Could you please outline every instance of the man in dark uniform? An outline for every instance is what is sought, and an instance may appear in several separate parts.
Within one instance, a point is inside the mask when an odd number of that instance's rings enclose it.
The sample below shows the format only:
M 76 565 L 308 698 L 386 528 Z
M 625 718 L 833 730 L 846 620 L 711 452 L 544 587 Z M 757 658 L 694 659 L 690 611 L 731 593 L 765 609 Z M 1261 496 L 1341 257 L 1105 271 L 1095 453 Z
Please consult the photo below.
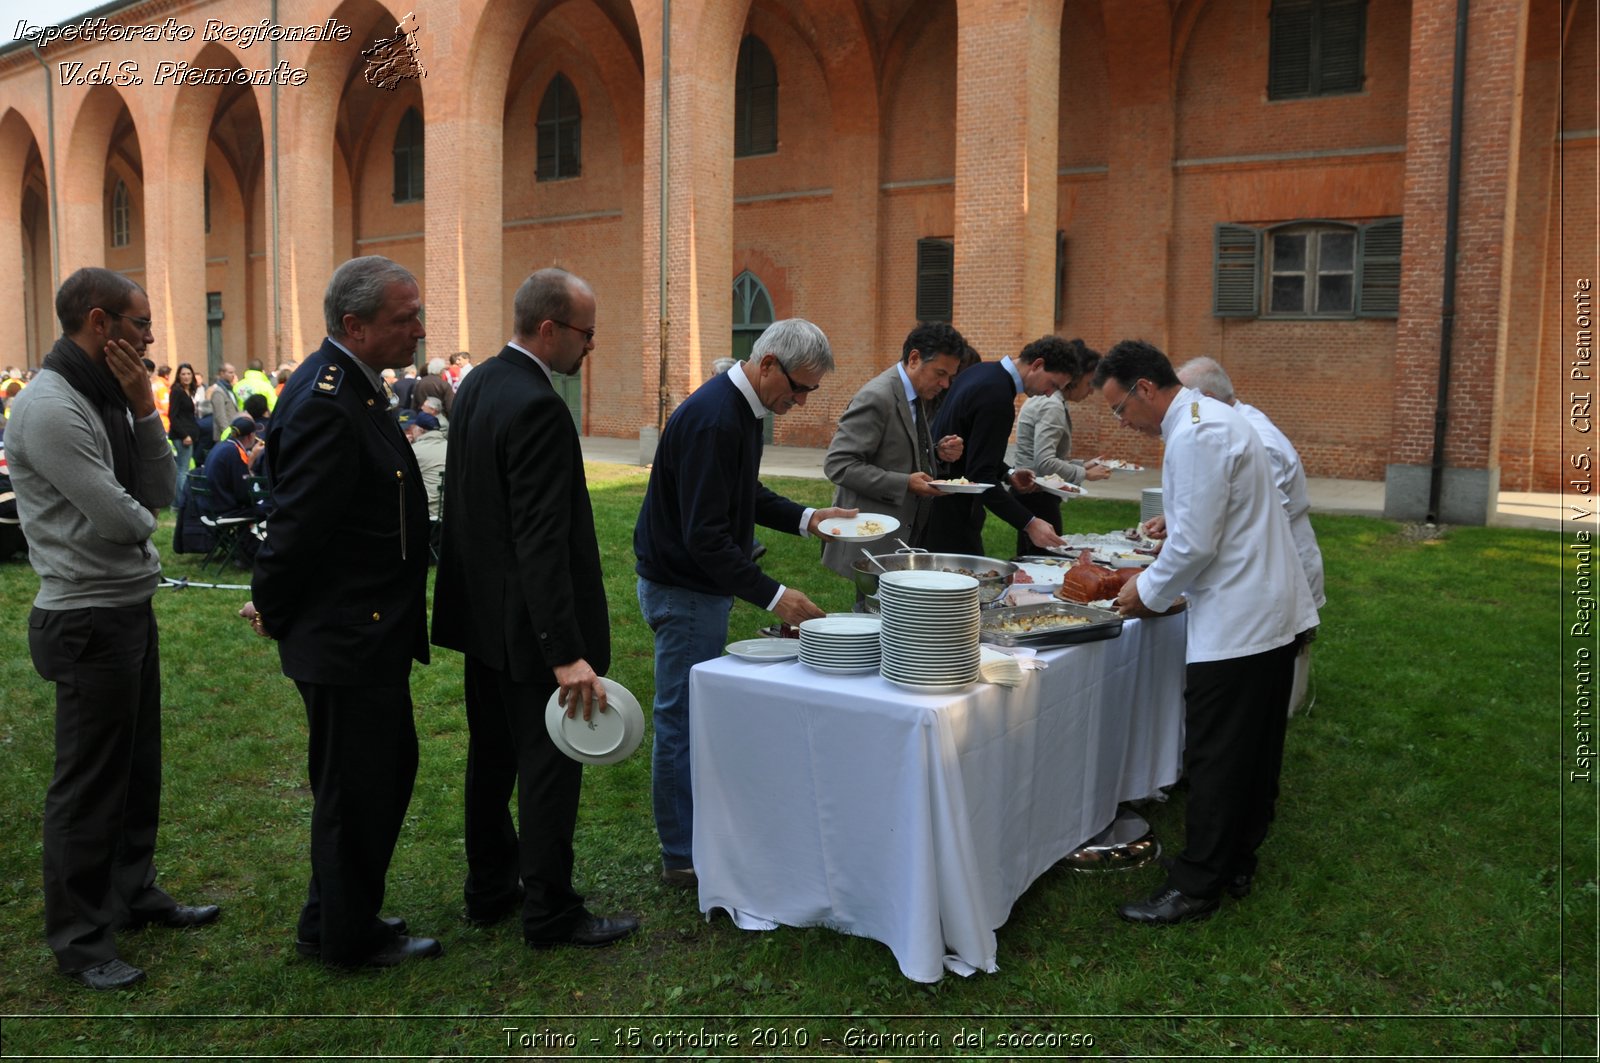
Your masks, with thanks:
M 456 399 L 447 453 L 444 531 L 436 588 L 433 637 L 436 644 L 466 653 L 466 710 L 470 732 L 465 797 L 466 910 L 469 921 L 485 926 L 521 909 L 524 939 L 532 946 L 611 944 L 639 929 L 636 918 L 592 915 L 572 887 L 573 842 L 582 778 L 581 765 L 558 751 L 545 726 L 545 705 L 558 688 L 569 715 L 607 711 L 601 676 L 610 663 L 609 622 L 600 558 L 578 436 L 550 374 L 575 374 L 594 342 L 596 296 L 584 281 L 560 269 L 532 273 L 515 294 L 513 339 L 498 355 L 465 377 Z M 518 793 L 520 839 L 507 807 L 514 783 Z
M 306 704 L 309 730 L 309 770 L 314 802 L 311 830 L 311 879 L 298 930 L 296 950 L 337 966 L 389 966 L 442 951 L 434 939 L 407 936 L 403 919 L 380 919 L 385 877 L 411 794 L 419 755 L 408 683 L 412 659 L 428 662 L 425 593 L 429 551 L 427 500 L 414 455 L 392 412 L 379 375 L 383 368 L 407 365 L 424 333 L 418 285 L 411 273 L 385 257 L 368 256 L 343 263 L 331 279 L 323 303 L 329 338 L 296 371 L 282 392 L 266 438 L 275 508 L 253 573 L 253 624 L 259 633 L 278 640 L 283 673 L 294 680 Z

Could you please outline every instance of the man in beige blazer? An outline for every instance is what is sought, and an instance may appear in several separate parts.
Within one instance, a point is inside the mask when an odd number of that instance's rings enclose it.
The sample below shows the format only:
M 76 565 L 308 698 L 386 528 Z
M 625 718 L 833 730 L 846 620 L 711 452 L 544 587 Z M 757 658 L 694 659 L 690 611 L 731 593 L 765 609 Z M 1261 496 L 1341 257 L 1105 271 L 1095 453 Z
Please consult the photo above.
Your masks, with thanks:
M 937 462 L 956 460 L 962 454 L 963 440 L 953 434 L 934 442 L 931 432 L 935 402 L 949 386 L 959 368 L 965 342 L 959 332 L 946 323 L 927 323 L 915 327 L 905 339 L 901 360 L 866 383 L 852 399 L 842 416 L 824 462 L 824 473 L 836 487 L 833 505 L 893 516 L 902 524 L 896 537 L 918 546 L 926 523 L 928 501 L 939 493 L 928 483 L 938 476 Z M 859 545 L 829 540 L 823 548 L 824 565 L 849 579 L 853 561 L 861 557 Z

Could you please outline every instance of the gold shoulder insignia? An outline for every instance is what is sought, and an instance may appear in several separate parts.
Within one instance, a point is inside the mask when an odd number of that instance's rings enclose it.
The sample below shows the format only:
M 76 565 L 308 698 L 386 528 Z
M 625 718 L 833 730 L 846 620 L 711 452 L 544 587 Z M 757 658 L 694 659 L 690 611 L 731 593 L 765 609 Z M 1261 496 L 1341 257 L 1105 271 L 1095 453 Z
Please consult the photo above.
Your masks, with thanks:
M 1197 401 L 1191 402 L 1191 422 L 1197 425 L 1200 421 L 1199 405 Z
M 343 369 L 337 365 L 327 365 L 319 375 L 313 389 L 318 393 L 331 396 L 337 394 L 342 383 Z

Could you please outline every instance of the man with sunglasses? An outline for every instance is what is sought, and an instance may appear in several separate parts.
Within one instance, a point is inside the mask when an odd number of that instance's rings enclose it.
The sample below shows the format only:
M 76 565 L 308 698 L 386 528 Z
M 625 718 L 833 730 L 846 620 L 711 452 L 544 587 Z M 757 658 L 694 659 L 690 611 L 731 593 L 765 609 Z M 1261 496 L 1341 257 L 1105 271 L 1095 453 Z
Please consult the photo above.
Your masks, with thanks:
M 146 292 L 117 272 L 89 267 L 71 274 L 55 296 L 63 334 L 44 360 L 42 373 L 16 399 L 5 442 L 22 527 L 40 584 L 29 620 L 29 648 L 38 673 L 56 686 L 56 758 L 43 818 L 45 936 L 63 974 L 92 989 L 121 989 L 142 980 L 145 972 L 119 958 L 117 932 L 152 925 L 183 929 L 215 922 L 219 908 L 182 906 L 157 885 L 153 855 L 157 836 L 161 778 L 160 662 L 156 619 L 150 602 L 160 582 L 159 556 L 151 540 L 159 514 L 175 497 L 175 464 L 141 357 L 154 340 Z
M 1143 341 L 1122 341 L 1099 364 L 1094 378 L 1114 416 L 1125 426 L 1163 440 L 1162 484 L 1167 538 L 1156 561 L 1123 587 L 1115 606 L 1125 616 L 1147 619 L 1169 611 L 1181 593 L 1188 601 L 1184 768 L 1189 782 L 1184 850 L 1169 865 L 1166 883 L 1145 900 L 1121 906 L 1119 916 L 1133 923 L 1170 924 L 1208 917 L 1218 908 L 1223 891 L 1238 899 L 1250 893 L 1260 848 L 1274 814 L 1297 639 L 1319 620 L 1284 510 L 1278 503 L 1267 452 L 1251 426 L 1229 406 L 1182 384 L 1164 354 Z
M 856 509 L 810 509 L 775 494 L 758 482 L 765 414 L 782 415 L 803 404 L 834 366 L 830 343 L 820 328 L 803 318 L 777 321 L 756 340 L 749 360 L 707 380 L 673 413 L 661 435 L 634 537 L 640 609 L 655 635 L 654 741 L 652 775 L 654 813 L 662 848 L 663 879 L 684 886 L 694 885 L 688 706 L 689 669 L 723 653 L 733 598 L 739 597 L 793 625 L 825 614 L 806 595 L 767 576 L 752 559 L 755 524 L 799 535 L 818 535 L 818 523 L 832 516 L 855 516 Z

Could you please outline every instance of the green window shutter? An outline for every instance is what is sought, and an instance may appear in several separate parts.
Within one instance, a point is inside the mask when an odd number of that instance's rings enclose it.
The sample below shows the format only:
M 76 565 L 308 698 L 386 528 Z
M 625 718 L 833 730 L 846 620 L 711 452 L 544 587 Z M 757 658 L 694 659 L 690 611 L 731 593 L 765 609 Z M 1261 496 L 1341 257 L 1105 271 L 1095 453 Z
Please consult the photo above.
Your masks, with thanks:
M 1327 0 L 1320 13 L 1318 78 L 1314 90 L 1318 94 L 1357 92 L 1363 88 L 1364 0 Z
M 949 322 L 953 320 L 953 242 L 947 239 L 925 238 L 917 241 L 916 315 L 919 323 L 934 321 Z
M 1310 0 L 1274 0 L 1269 15 L 1270 24 L 1268 90 L 1269 99 L 1291 98 L 1310 94 L 1312 86 L 1314 8 Z
M 1260 313 L 1261 233 L 1253 228 L 1219 222 L 1214 229 L 1214 294 L 1213 315 L 1221 317 L 1256 317 Z
M 1398 316 L 1400 290 L 1403 225 L 1402 218 L 1380 220 L 1363 227 L 1360 232 L 1360 275 L 1356 310 L 1357 316 L 1394 318 Z

